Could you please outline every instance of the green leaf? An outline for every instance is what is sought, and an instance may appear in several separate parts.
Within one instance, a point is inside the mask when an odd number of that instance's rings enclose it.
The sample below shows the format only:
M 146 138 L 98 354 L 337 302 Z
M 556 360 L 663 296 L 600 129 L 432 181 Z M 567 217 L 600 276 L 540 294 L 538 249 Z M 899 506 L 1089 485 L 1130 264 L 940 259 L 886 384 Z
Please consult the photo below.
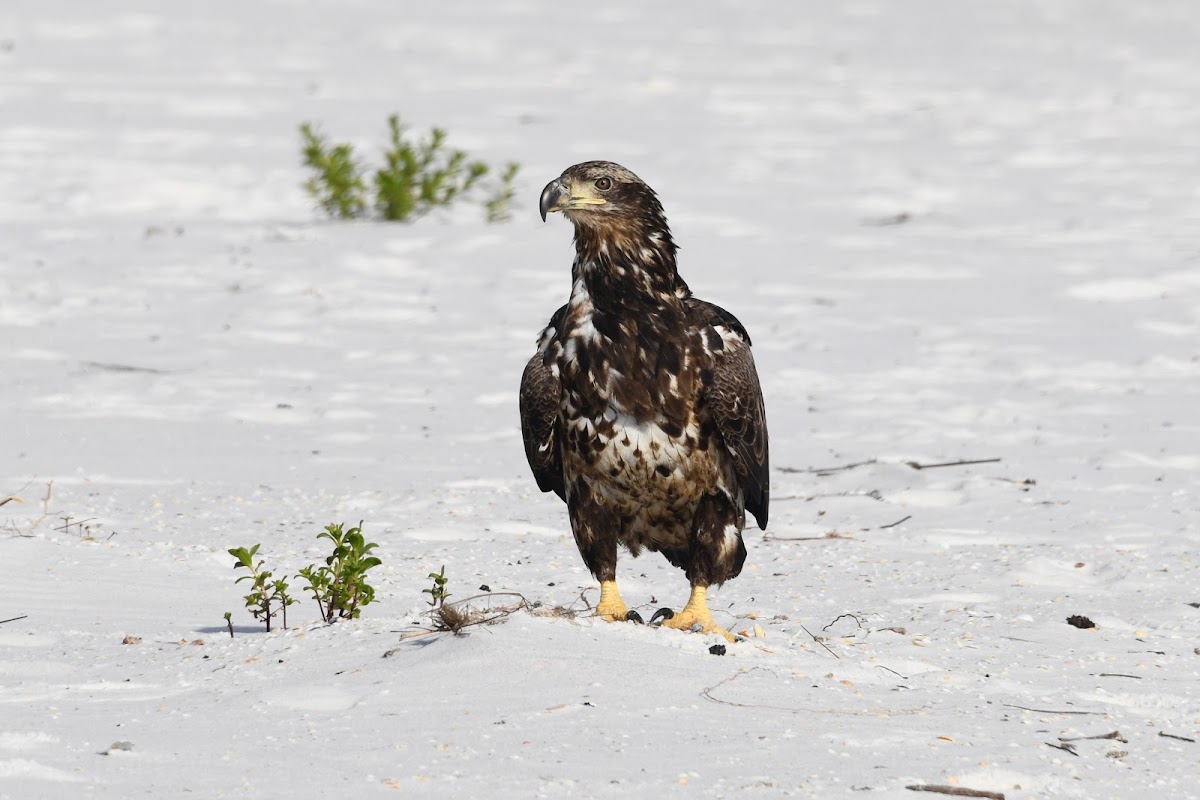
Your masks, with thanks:
M 254 569 L 253 558 L 260 546 L 256 544 L 254 547 L 248 550 L 243 547 L 228 549 L 229 554 L 238 559 L 239 563 L 233 566 L 235 568 L 244 567 L 253 571 Z

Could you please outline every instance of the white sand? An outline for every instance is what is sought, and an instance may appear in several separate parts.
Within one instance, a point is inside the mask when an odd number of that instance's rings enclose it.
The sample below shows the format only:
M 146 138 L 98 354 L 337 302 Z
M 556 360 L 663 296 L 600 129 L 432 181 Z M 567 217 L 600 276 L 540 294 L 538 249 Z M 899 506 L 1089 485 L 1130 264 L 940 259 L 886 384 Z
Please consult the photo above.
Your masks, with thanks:
M 1023 798 L 1196 798 L 1200 753 L 1200 733 L 1200 589 L 1200 11 L 1194 3 L 884 2 L 767 4 L 262 2 L 181 4 L 6 0 L 0 15 L 0 494 L 23 499 L 0 507 L 0 620 L 0 666 L 0 798 L 561 797 L 762 796 L 912 798 L 907 784 L 951 784 Z M 557 498 L 537 492 L 520 447 L 515 390 L 538 331 L 569 291 L 570 226 L 536 218 L 537 192 L 566 166 L 592 157 L 621 161 L 659 190 L 681 246 L 681 271 L 697 294 L 733 310 L 751 330 L 766 395 L 774 466 L 770 531 L 749 533 L 747 570 L 712 596 L 718 621 L 767 634 L 710 656 L 711 636 L 518 613 L 488 628 L 399 642 L 423 617 L 427 573 L 444 565 L 456 599 L 484 584 L 554 607 L 591 589 Z M 492 162 L 522 162 L 515 221 L 488 227 L 471 207 L 405 225 L 324 222 L 301 191 L 297 126 L 308 119 L 374 153 L 392 110 Z M 315 536 L 328 522 L 362 520 L 379 549 L 378 601 L 355 623 L 322 627 L 310 601 L 291 609 L 291 630 L 265 635 L 244 610 L 227 548 L 260 543 L 271 568 L 291 572 L 321 556 Z M 621 562 L 622 591 L 643 613 L 687 598 L 684 576 L 653 555 Z M 999 463 L 917 470 L 905 464 L 999 458 Z M 1075 741 L 1075 754 L 1046 745 L 1118 730 L 1122 739 Z M 805 470 L 875 460 L 831 475 Z M 1092 631 L 1067 625 L 1074 613 L 1094 619 Z M 236 639 L 224 632 L 224 611 L 235 611 Z

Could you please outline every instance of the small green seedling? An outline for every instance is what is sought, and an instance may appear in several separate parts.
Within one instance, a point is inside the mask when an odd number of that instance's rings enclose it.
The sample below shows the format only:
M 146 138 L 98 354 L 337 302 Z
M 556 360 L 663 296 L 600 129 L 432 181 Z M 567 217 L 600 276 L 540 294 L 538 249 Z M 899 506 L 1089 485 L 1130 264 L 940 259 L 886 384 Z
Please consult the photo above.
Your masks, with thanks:
M 287 607 L 294 604 L 299 601 L 287 594 L 288 584 L 284 579 L 280 578 L 272 581 L 270 585 L 272 597 L 276 599 L 280 604 L 284 629 L 287 629 Z
M 229 631 L 230 637 L 234 639 L 234 632 L 232 620 L 232 612 L 227 611 L 224 615 L 224 618 L 227 624 Z
M 265 621 L 267 633 L 271 631 L 271 618 L 282 611 L 284 628 L 286 629 L 286 607 L 297 602 L 286 594 L 287 584 L 282 579 L 271 580 L 272 573 L 263 569 L 263 561 L 254 562 L 254 558 L 260 547 L 259 543 L 248 549 L 242 547 L 228 549 L 229 553 L 239 560 L 234 569 L 246 568 L 251 574 L 239 577 L 236 582 L 251 581 L 252 591 L 244 597 L 246 606 L 255 619 L 261 619 Z M 273 604 L 277 610 L 272 610 Z
M 431 595 L 429 603 L 432 606 L 443 606 L 447 598 L 451 596 L 445 589 L 448 579 L 445 575 L 445 567 L 443 564 L 439 572 L 431 572 L 428 576 L 433 582 L 433 587 L 426 589 L 421 593 L 427 593 Z
M 308 581 L 308 590 L 318 605 L 323 620 L 328 624 L 340 619 L 354 619 L 360 615 L 361 608 L 374 600 L 375 590 L 366 580 L 367 571 L 381 564 L 381 559 L 368 554 L 378 545 L 366 541 L 362 534 L 362 523 L 344 532 L 342 524 L 330 524 L 317 539 L 328 539 L 333 545 L 333 553 L 326 558 L 323 566 L 310 565 L 299 572 L 297 576 Z

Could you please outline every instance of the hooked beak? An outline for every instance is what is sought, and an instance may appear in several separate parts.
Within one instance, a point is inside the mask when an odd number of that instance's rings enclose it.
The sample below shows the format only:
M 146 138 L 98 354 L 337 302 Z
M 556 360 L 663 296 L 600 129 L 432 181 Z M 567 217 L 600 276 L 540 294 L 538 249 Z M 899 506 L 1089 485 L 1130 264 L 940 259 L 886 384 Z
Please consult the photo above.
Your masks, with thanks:
M 559 177 L 548 184 L 544 189 L 540 199 L 539 207 L 543 222 L 549 212 L 578 210 L 607 205 L 608 201 L 595 195 L 589 184 L 581 185 L 564 177 Z
M 561 178 L 557 178 L 546 185 L 540 197 L 539 209 L 542 220 L 545 221 L 548 213 L 565 209 L 569 205 L 570 191 Z

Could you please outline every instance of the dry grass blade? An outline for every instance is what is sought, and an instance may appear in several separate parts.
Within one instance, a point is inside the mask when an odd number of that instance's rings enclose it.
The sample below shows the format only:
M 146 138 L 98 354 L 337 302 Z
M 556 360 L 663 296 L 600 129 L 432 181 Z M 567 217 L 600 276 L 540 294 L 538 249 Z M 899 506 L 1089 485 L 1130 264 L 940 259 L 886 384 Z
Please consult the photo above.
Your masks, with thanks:
M 498 592 L 476 595 L 451 603 L 443 605 L 427 613 L 431 620 L 431 627 L 410 631 L 401 635 L 401 642 L 447 632 L 459 634 L 465 629 L 472 626 L 492 624 L 523 608 L 530 608 L 530 604 L 522 594 L 514 592 Z M 495 598 L 514 598 L 503 604 L 494 604 L 490 602 Z M 471 607 L 473 601 L 479 606 L 479 600 L 487 600 L 486 607 Z M 393 649 L 383 653 L 386 659 L 399 651 Z
M 529 602 L 520 592 L 490 592 L 473 596 L 441 606 L 427 613 L 431 621 L 431 627 L 411 630 L 402 634 L 399 640 L 406 641 L 446 633 L 460 634 L 467 627 L 489 625 L 501 621 L 513 613 L 523 609 L 536 616 L 565 618 L 572 619 L 584 612 L 562 606 L 546 607 Z M 383 658 L 389 658 L 400 652 L 400 648 L 394 648 L 383 653 Z M 509 598 L 506 602 L 498 604 L 493 602 L 497 598 Z
M 801 625 L 801 629 L 811 637 L 813 641 L 819 644 L 827 651 L 837 659 L 840 660 L 840 656 L 826 645 L 823 639 L 819 638 L 810 632 L 805 626 Z
M 982 464 L 997 463 L 1001 461 L 1001 458 L 992 458 L 961 460 L 926 464 L 913 461 L 905 462 L 910 468 L 917 470 L 974 465 Z
M 591 616 L 594 614 L 593 609 L 580 610 L 559 605 L 551 606 L 538 605 L 532 606 L 527 610 L 534 616 L 565 619 L 572 620 L 582 615 Z
M 781 706 L 769 704 L 740 702 L 716 696 L 717 691 L 734 683 L 748 675 L 758 674 L 781 680 L 780 676 L 771 670 L 762 667 L 742 668 L 731 676 L 701 690 L 700 696 L 714 703 L 738 708 L 773 711 L 799 714 L 862 717 L 878 717 L 887 718 L 920 714 L 923 710 L 914 708 L 904 709 L 883 709 L 877 708 L 852 710 L 848 711 L 814 706 Z
M 821 629 L 824 631 L 828 631 L 828 629 L 841 620 L 848 618 L 854 620 L 858 628 L 862 628 L 862 622 L 856 615 L 849 613 L 845 613 L 840 615 Z
M 1102 715 L 1106 712 L 1096 711 L 1057 710 L 1047 709 L 1031 708 L 1012 704 L 1004 704 L 1004 706 L 1034 713 L 1073 715 Z
M 834 530 L 822 535 L 818 536 L 784 537 L 772 535 L 768 532 L 763 533 L 761 537 L 761 541 L 815 541 L 845 539 L 850 540 L 854 539 L 854 536 Z
M 432 614 L 436 630 L 457 633 L 472 623 L 472 614 L 468 611 L 460 610 L 456 604 L 441 606 Z
M 871 459 L 839 466 L 824 468 L 813 468 L 803 469 L 791 467 L 782 467 L 778 468 L 781 473 L 793 473 L 814 474 L 818 476 L 827 476 L 837 472 L 849 470 L 864 466 L 869 466 L 878 463 L 876 459 Z
M 588 592 L 597 591 L 597 587 L 592 586 L 582 589 L 577 599 L 568 606 L 556 605 L 550 607 L 539 602 L 530 603 L 526 604 L 526 609 L 532 616 L 573 620 L 581 616 L 593 616 L 594 608 L 587 598 Z M 577 608 L 581 603 L 583 608 Z
M 487 593 L 462 599 L 453 603 L 444 604 L 432 612 L 435 630 L 443 632 L 452 632 L 457 634 L 467 627 L 475 625 L 486 625 L 500 620 L 512 613 L 529 605 L 524 596 L 518 593 Z M 493 604 L 492 600 L 499 597 L 519 598 L 519 601 L 500 605 Z M 471 607 L 473 602 L 484 607 Z M 483 605 L 475 601 L 486 600 Z
M 1068 742 L 1062 742 L 1057 744 L 1050 742 L 1045 742 L 1046 745 L 1053 748 L 1067 752 L 1072 755 L 1078 757 L 1078 753 L 1074 745 Z
M 1109 733 L 1089 736 L 1069 737 L 1058 737 L 1060 742 L 1069 742 L 1091 740 L 1115 740 L 1124 743 L 1128 743 L 1128 740 L 1123 737 L 1119 731 L 1113 731 Z
M 978 790 L 961 787 L 942 785 L 909 785 L 904 788 L 912 791 L 936 793 L 946 795 L 964 797 L 987 798 L 991 800 L 1006 800 L 1003 793 L 984 790 Z
M 15 534 L 22 537 L 30 537 L 37 528 L 50 516 L 49 505 L 52 497 L 53 481 L 47 483 L 46 493 L 43 499 L 42 513 L 23 530 L 21 525 L 11 520 L 5 525 L 5 529 L 10 530 Z M 0 507 L 10 502 L 14 502 L 24 504 L 24 500 L 19 495 L 15 494 L 0 500 Z M 32 480 L 20 488 L 17 493 L 22 492 L 32 484 Z
M 24 503 L 24 502 L 19 495 L 25 491 L 34 482 L 31 480 L 17 490 L 16 494 L 0 499 L 0 507 L 10 502 Z

